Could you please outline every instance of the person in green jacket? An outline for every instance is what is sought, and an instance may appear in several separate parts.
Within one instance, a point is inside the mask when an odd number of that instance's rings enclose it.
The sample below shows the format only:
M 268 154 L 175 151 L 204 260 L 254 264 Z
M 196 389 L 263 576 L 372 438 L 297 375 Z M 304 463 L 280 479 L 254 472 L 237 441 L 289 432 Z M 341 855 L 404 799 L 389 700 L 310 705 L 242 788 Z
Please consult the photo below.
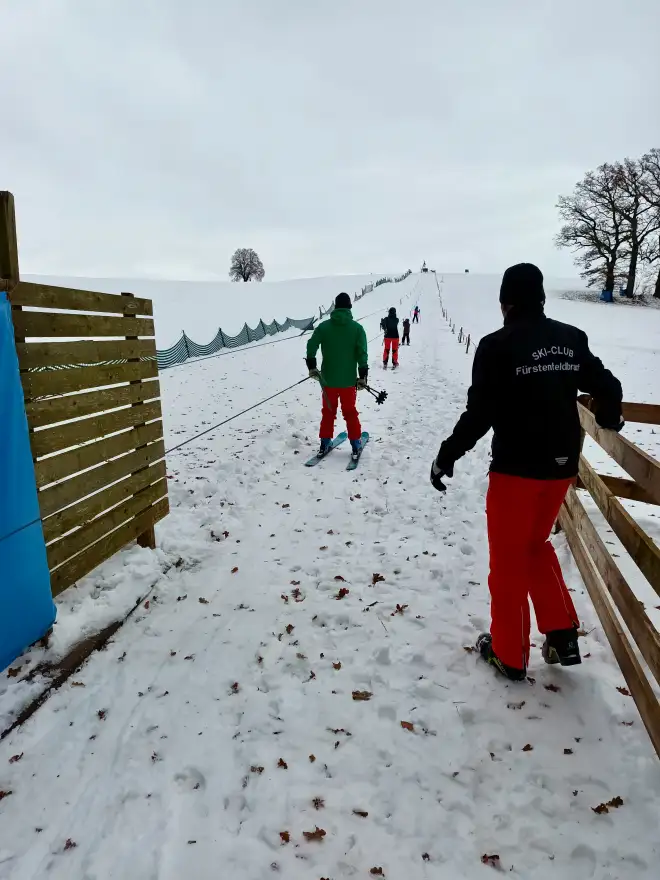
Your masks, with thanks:
M 329 450 L 334 434 L 334 425 L 339 402 L 345 420 L 353 454 L 357 456 L 361 447 L 361 426 L 356 406 L 357 390 L 367 388 L 368 354 L 365 330 L 352 316 L 352 304 L 349 294 L 343 291 L 336 297 L 334 310 L 330 313 L 330 318 L 317 326 L 307 344 L 306 361 L 310 377 L 318 380 L 322 387 L 322 416 L 319 435 L 321 442 L 319 456 L 325 455 Z M 316 354 L 320 346 L 323 358 L 321 369 L 317 368 Z

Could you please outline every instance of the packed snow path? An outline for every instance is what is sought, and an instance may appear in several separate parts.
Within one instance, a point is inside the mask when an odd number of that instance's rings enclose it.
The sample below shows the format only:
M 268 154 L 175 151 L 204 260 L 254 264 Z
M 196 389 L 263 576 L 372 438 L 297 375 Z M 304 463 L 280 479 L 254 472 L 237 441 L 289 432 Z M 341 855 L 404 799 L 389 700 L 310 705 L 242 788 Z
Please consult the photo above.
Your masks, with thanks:
M 427 278 L 420 325 L 414 325 L 398 372 L 382 372 L 378 342 L 371 347 L 371 384 L 390 392 L 383 408 L 360 396 L 361 414 L 372 439 L 355 474 L 346 473 L 346 446 L 311 470 L 302 464 L 317 441 L 318 391 L 311 383 L 232 424 L 231 429 L 191 446 L 170 461 L 173 512 L 161 532 L 165 552 L 176 547 L 181 555 L 136 617 L 0 749 L 0 879 L 5 880 L 219 880 L 311 879 L 382 876 L 395 879 L 488 877 L 482 855 L 500 856 L 491 863 L 524 880 L 657 877 L 660 771 L 631 700 L 616 690 L 623 682 L 578 578 L 570 579 L 587 635 L 582 668 L 562 671 L 543 666 L 537 640 L 528 684 L 505 684 L 467 650 L 488 623 L 484 502 L 488 456 L 486 442 L 459 465 L 444 497 L 428 483 L 431 459 L 464 404 L 464 353 L 442 321 L 433 277 Z M 166 394 L 193 410 L 216 395 L 222 409 L 221 358 L 164 379 Z M 303 341 L 272 347 L 248 367 L 281 387 L 290 376 L 275 358 L 290 358 L 299 372 Z M 591 808 L 620 796 L 624 805 L 598 815 Z M 179 412 L 180 430 L 205 426 Z M 570 576 L 573 568 L 564 547 L 561 560 Z

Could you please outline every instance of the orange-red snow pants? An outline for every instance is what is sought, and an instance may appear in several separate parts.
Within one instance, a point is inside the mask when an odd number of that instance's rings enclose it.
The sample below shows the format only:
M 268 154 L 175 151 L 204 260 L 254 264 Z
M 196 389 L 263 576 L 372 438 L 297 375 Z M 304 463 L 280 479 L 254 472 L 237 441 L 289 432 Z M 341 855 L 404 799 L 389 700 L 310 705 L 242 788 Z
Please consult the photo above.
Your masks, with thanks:
M 530 617 L 528 596 L 532 601 L 539 630 L 544 634 L 553 630 L 570 628 L 578 624 L 577 614 L 563 578 L 557 557 L 549 537 L 565 495 L 573 480 L 535 480 L 491 472 L 486 505 L 490 561 L 489 586 L 491 597 L 491 629 L 493 651 L 502 662 L 518 669 L 527 667 L 530 648 Z
M 322 417 L 319 434 L 319 438 L 333 438 L 336 414 L 340 403 L 347 428 L 349 440 L 356 440 L 361 438 L 361 426 L 356 405 L 357 391 L 355 386 L 343 388 L 332 388 L 324 387 L 322 391 L 323 400 L 322 411 Z
M 398 365 L 398 360 L 399 338 L 385 338 L 384 341 L 383 364 L 387 364 L 389 359 L 390 347 L 392 351 L 392 361 L 394 365 Z

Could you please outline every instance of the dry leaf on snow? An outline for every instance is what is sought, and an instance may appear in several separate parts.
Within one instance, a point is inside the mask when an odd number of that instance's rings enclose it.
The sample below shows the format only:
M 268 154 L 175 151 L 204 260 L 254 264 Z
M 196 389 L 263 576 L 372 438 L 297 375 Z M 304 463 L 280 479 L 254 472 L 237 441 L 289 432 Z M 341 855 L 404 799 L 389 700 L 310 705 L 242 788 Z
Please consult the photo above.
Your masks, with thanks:
M 325 807 L 325 802 L 323 798 L 319 797 L 315 797 L 312 801 L 312 804 L 316 810 L 319 810 Z
M 616 796 L 607 802 L 599 804 L 598 806 L 592 808 L 593 811 L 598 814 L 607 814 L 610 808 L 617 808 L 623 805 L 624 803 L 623 799 L 619 796 Z
M 64 847 L 64 851 L 67 851 L 73 849 L 77 847 L 77 843 L 70 838 L 68 838 L 65 843 Z
M 9 764 L 14 764 L 20 761 L 23 757 L 24 753 L 22 752 L 19 754 L 13 755 L 9 760 Z
M 238 567 L 234 567 L 231 571 L 232 574 L 234 574 L 238 572 L 239 571 Z
M 341 662 L 333 662 L 333 667 L 335 670 L 339 670 L 343 667 L 342 666 Z
M 283 843 L 285 844 L 290 842 L 290 834 L 288 831 L 284 831 L 279 833 L 279 835 Z
M 287 632 L 290 636 L 294 629 L 294 627 L 292 624 L 288 624 L 285 628 L 285 631 Z
M 280 768 L 284 769 L 288 769 L 288 764 L 281 758 L 279 758 L 277 766 Z
M 500 856 L 497 854 L 484 854 L 481 858 L 482 863 L 490 866 L 496 868 L 500 867 Z
M 532 745 L 528 743 L 522 749 L 523 752 L 529 752 L 533 750 L 533 746 Z
M 411 732 L 414 732 L 414 724 L 408 721 L 401 721 L 400 724 L 402 728 Z
M 350 593 L 349 589 L 343 587 L 338 590 L 338 591 L 334 598 L 338 600 L 342 599 L 347 595 Z
M 209 604 L 209 600 L 203 597 L 199 597 L 198 601 L 200 604 L 207 605 Z
M 371 875 L 378 876 L 385 876 L 382 867 L 372 867 L 369 872 Z
M 625 687 L 617 687 L 616 690 L 623 695 L 626 696 L 630 697 L 631 695 L 629 690 Z
M 314 831 L 303 831 L 303 835 L 307 841 L 312 841 L 321 842 L 326 835 L 326 831 L 316 826 Z
M 357 809 L 353 809 L 353 814 L 362 818 L 366 818 L 369 815 L 367 811 Z
M 376 585 L 377 583 L 385 581 L 385 577 L 382 575 L 378 573 L 373 573 L 372 578 L 372 585 Z
M 373 694 L 367 691 L 359 691 L 357 690 L 352 692 L 352 697 L 354 701 L 366 701 L 370 700 Z
M 544 685 L 545 689 L 552 692 L 560 692 L 561 688 L 558 686 L 552 683 Z

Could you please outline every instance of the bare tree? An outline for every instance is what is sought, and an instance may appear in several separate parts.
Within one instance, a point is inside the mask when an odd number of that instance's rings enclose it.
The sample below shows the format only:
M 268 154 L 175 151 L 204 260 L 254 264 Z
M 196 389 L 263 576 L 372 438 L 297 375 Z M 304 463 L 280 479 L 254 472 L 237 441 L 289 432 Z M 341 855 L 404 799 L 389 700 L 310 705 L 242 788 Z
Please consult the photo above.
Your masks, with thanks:
M 629 263 L 626 284 L 627 295 L 633 297 L 639 262 L 646 242 L 660 231 L 660 191 L 654 193 L 653 176 L 645 157 L 639 161 L 627 159 L 615 165 L 615 184 L 618 190 L 618 208 L 626 224 L 626 229 L 629 246 Z
M 555 240 L 558 247 L 569 248 L 577 255 L 575 262 L 582 267 L 581 276 L 586 279 L 589 286 L 602 285 L 603 289 L 613 292 L 615 281 L 621 277 L 620 260 L 627 256 L 629 236 L 625 220 L 620 211 L 620 172 L 611 164 L 603 164 L 594 172 L 588 172 L 576 186 L 572 196 L 561 196 L 557 205 L 563 225 Z
M 656 215 L 660 222 L 660 148 L 654 148 L 642 157 L 641 164 L 644 171 L 645 193 L 646 200 L 652 205 Z M 658 265 L 653 296 L 660 299 L 660 231 L 646 240 L 642 257 L 650 265 Z
M 248 282 L 252 280 L 262 281 L 265 275 L 265 271 L 262 263 L 257 253 L 251 248 L 239 248 L 233 253 L 229 275 L 232 281 L 241 281 Z

